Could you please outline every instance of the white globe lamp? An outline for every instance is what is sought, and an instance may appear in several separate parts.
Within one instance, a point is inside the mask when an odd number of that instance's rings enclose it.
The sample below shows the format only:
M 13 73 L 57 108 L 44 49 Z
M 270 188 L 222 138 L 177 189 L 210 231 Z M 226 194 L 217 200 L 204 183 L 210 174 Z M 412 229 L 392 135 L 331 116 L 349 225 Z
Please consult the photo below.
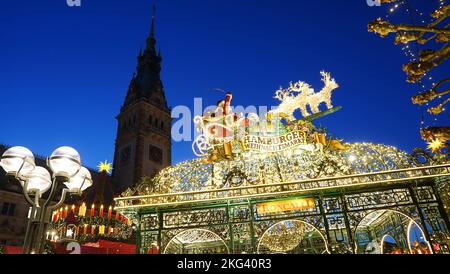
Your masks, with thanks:
M 16 176 L 20 176 L 30 172 L 35 168 L 35 159 L 31 151 L 24 147 L 20 146 L 16 146 L 8 149 L 4 152 L 1 158 L 0 165 L 8 174 Z
M 26 189 L 28 193 L 36 193 L 42 194 L 48 191 L 50 188 L 52 184 L 51 177 L 49 171 L 43 167 L 37 166 L 30 172 L 24 175 L 24 177 L 27 183 L 27 189 Z M 21 181 L 22 186 L 24 186 L 24 182 Z
M 73 176 L 80 170 L 81 166 L 81 162 L 79 153 L 73 148 L 66 146 L 62 146 L 64 147 L 57 148 L 51 155 L 48 159 L 48 165 L 52 171 L 54 177 L 62 176 L 63 177 L 69 178 Z
M 81 167 L 77 173 L 69 179 L 69 181 L 64 183 L 71 193 L 80 193 L 82 192 L 93 184 L 92 181 L 91 175 L 88 169 L 84 167 Z

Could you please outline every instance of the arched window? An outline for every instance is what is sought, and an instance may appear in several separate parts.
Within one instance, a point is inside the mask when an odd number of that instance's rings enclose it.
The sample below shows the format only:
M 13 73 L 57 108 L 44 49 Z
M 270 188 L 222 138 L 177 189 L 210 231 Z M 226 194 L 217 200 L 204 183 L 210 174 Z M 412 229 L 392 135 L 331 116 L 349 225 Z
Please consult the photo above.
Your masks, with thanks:
M 165 122 L 161 121 L 160 128 L 162 130 L 164 130 L 164 123 Z

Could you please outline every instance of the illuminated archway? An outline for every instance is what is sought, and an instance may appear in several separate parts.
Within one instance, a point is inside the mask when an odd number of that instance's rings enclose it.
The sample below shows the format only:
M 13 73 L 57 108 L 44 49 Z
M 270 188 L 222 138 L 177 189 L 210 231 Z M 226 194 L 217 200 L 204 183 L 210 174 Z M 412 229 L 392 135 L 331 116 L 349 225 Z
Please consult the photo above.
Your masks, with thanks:
M 425 238 L 422 227 L 413 219 L 409 216 L 399 211 L 387 209 L 385 210 L 375 210 L 366 215 L 357 225 L 355 231 L 356 247 L 355 245 L 356 253 L 383 253 L 383 246 L 385 237 L 389 236 L 393 238 L 397 244 L 399 248 L 406 249 L 408 253 L 413 253 L 412 243 L 411 232 L 412 227 L 415 227 L 419 232 L 421 236 L 420 238 L 422 243 L 431 250 L 431 246 Z M 405 234 L 399 236 L 403 237 L 404 242 L 399 241 L 391 234 L 396 234 L 400 232 Z M 372 238 L 370 242 L 361 241 L 361 234 L 366 234 L 367 239 Z M 391 231 L 388 231 L 389 227 L 385 224 L 382 223 L 387 221 L 390 222 L 390 227 Z M 377 225 L 383 229 L 376 229 Z M 370 246 L 371 250 L 365 249 Z
M 306 222 L 299 220 L 285 220 L 277 223 L 268 228 L 262 235 L 257 247 L 257 254 L 264 254 L 268 253 L 271 254 L 304 253 L 309 253 L 318 254 L 329 253 L 326 239 L 320 231 L 312 225 Z
M 407 232 L 409 247 L 409 248 L 412 253 L 418 253 L 417 248 L 419 247 L 423 249 L 419 252 L 424 254 L 423 245 L 428 248 L 428 252 L 425 253 L 431 253 L 432 248 L 430 244 L 425 238 L 425 236 L 422 228 L 412 219 L 411 219 L 408 225 Z M 415 238 L 413 239 L 411 236 L 412 233 L 417 233 L 417 229 L 419 231 L 419 235 L 415 235 Z M 414 246 L 416 242 L 420 245 L 419 246 Z M 415 232 L 413 229 L 416 228 Z M 415 240 L 414 243 L 412 240 Z
M 226 243 L 220 236 L 213 232 L 209 230 L 205 229 L 189 229 L 179 233 L 171 239 L 164 249 L 164 254 L 205 254 L 218 253 L 220 254 L 225 253 L 229 254 L 229 249 Z
M 397 244 L 394 238 L 388 234 L 387 234 L 382 237 L 380 247 L 381 247 L 381 251 L 380 253 L 382 254 L 389 253 L 385 245 L 388 245 L 386 244 L 390 242 L 386 240 L 390 239 L 388 238 L 392 239 L 393 243 L 394 244 L 396 245 Z

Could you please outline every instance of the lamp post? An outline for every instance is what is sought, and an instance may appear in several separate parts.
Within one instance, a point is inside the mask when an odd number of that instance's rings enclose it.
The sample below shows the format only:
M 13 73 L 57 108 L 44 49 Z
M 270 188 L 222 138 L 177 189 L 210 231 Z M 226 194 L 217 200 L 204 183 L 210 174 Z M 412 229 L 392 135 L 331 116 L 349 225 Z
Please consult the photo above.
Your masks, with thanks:
M 64 146 L 57 149 L 47 159 L 47 166 L 52 170 L 53 176 L 51 176 L 47 169 L 35 165 L 35 160 L 31 151 L 24 147 L 16 146 L 18 147 L 12 147 L 5 151 L 1 158 L 0 165 L 6 172 L 8 177 L 12 177 L 19 181 L 23 188 L 23 193 L 26 200 L 31 206 L 29 220 L 24 241 L 23 254 L 37 253 L 39 254 L 43 252 L 46 239 L 45 234 L 51 219 L 52 212 L 63 204 L 67 194 L 81 195 L 84 190 L 92 185 L 91 173 L 85 168 L 81 166 L 80 156 L 76 150 L 70 147 Z M 63 189 L 59 201 L 55 204 L 52 203 L 56 196 L 57 190 L 60 184 L 64 184 L 67 188 Z M 40 199 L 45 192 L 51 191 L 45 200 Z

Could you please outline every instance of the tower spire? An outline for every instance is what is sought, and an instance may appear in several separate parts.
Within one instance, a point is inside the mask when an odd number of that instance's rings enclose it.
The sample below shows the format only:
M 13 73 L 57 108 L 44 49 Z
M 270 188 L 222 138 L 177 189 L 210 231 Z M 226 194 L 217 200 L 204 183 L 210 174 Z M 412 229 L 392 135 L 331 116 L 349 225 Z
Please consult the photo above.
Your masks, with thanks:
M 156 7 L 157 6 L 153 5 L 152 18 L 150 35 L 149 36 L 147 39 L 147 47 L 146 49 L 153 52 L 154 53 L 156 53 L 155 44 L 156 46 L 155 31 L 155 21 Z
M 156 7 L 157 6 L 153 5 L 152 17 L 151 30 L 151 35 L 154 36 L 154 32 L 155 20 L 156 11 Z

